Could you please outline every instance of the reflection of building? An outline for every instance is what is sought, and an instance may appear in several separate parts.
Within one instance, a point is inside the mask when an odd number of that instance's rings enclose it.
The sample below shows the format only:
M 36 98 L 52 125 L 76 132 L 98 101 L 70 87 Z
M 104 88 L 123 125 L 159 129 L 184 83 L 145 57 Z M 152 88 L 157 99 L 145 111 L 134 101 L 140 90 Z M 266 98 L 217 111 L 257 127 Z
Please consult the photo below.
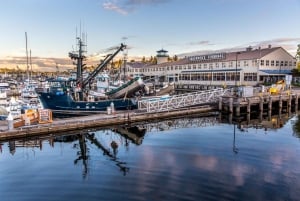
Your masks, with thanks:
M 174 119 L 164 120 L 156 122 L 149 122 L 146 124 L 144 124 L 144 126 L 147 130 L 147 132 L 152 132 L 168 130 L 176 129 L 181 128 L 200 127 L 204 127 L 211 126 L 218 124 L 219 120 L 217 119 L 220 117 L 212 115 L 214 116 L 209 116 L 205 117 L 201 116 L 200 117 L 194 116 L 178 118 L 179 119 Z
M 233 115 L 232 114 L 228 115 L 222 115 L 221 118 L 222 122 L 227 123 L 233 124 L 237 124 L 239 129 L 242 131 L 246 131 L 248 128 L 265 129 L 265 130 L 270 129 L 277 129 L 283 127 L 290 119 L 290 113 L 278 114 L 270 116 L 270 113 L 263 115 L 263 113 L 253 113 L 252 116 L 249 112 L 248 114 L 239 116 L 240 117 L 233 117 Z
M 131 140 L 131 142 L 137 145 L 141 145 L 143 140 L 143 138 L 146 132 L 146 129 L 141 127 L 135 126 L 130 127 L 120 126 L 115 127 L 117 128 L 111 129 L 115 132 L 118 133 L 123 136 L 127 139 Z
M 9 149 L 11 154 L 14 155 L 14 152 L 15 154 L 17 148 L 40 148 L 38 149 L 42 150 L 43 144 L 43 142 L 45 139 L 41 139 L 37 138 L 38 139 L 30 140 L 25 140 L 27 139 L 14 141 L 9 141 Z M 49 141 L 50 146 L 54 147 L 54 139 L 50 137 L 46 139 L 47 140 Z
M 254 85 L 265 82 L 274 82 L 285 77 L 286 74 L 290 74 L 292 69 L 296 68 L 296 59 L 281 47 L 271 47 L 270 45 L 266 48 L 260 48 L 254 49 L 250 47 L 238 52 L 222 52 L 210 54 L 186 57 L 177 61 L 167 62 L 164 56 L 157 56 L 158 60 L 157 64 L 153 65 L 142 63 L 128 63 L 126 72 L 131 76 L 137 76 L 142 75 L 149 79 L 172 82 L 173 81 L 177 84 L 181 84 L 216 85 L 220 86 L 225 84 L 234 87 L 236 79 L 238 85 Z M 158 55 L 163 55 L 168 52 L 164 50 L 160 50 L 163 52 L 158 51 Z

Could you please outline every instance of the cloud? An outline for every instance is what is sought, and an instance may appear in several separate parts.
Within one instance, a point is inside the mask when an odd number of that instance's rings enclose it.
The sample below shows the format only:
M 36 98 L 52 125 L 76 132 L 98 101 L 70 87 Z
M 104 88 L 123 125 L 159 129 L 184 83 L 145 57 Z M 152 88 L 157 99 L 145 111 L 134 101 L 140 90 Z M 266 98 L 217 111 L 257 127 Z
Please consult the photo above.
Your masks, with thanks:
M 124 9 L 126 8 L 122 8 L 114 2 L 105 2 L 104 4 L 103 2 L 103 7 L 104 9 L 114 11 L 121 14 L 126 15 L 128 14 L 128 11 Z
M 205 49 L 201 48 L 200 50 L 178 54 L 179 57 L 183 57 L 195 55 L 200 55 L 213 53 L 220 52 L 227 52 L 242 51 L 246 49 L 246 47 L 250 46 L 255 49 L 260 47 L 262 48 L 266 48 L 270 45 L 273 47 L 282 47 L 293 56 L 295 56 L 297 49 L 297 45 L 300 44 L 300 38 L 294 37 L 296 38 L 277 38 L 269 40 L 257 41 L 255 41 L 240 45 L 237 46 L 220 49 L 215 50 L 213 49 Z M 208 41 L 209 40 L 203 40 L 205 41 L 193 42 L 189 43 L 190 46 L 195 45 L 202 45 L 204 46 L 213 45 L 217 46 L 219 44 L 214 44 Z
M 32 57 L 32 69 L 35 71 L 48 72 L 52 72 L 56 71 L 57 64 L 61 72 L 69 69 L 74 69 L 74 66 L 69 58 L 48 58 L 36 57 Z M 27 69 L 27 61 L 26 57 L 4 57 L 6 58 L 1 58 L 0 63 L 0 68 L 16 69 L 18 68 L 24 71 Z M 31 65 L 29 63 L 29 65 L 31 69 Z
M 269 45 L 276 46 L 280 46 L 284 48 L 286 50 L 291 54 L 294 56 L 296 53 L 298 43 L 299 45 L 300 43 L 300 38 L 294 37 L 296 38 L 277 38 L 269 40 L 262 41 L 250 43 L 249 45 L 255 46 L 258 47 L 265 47 Z
M 208 45 L 206 46 L 211 45 L 215 45 L 209 42 L 211 41 L 206 40 L 205 41 L 191 42 L 187 44 L 193 46 L 197 45 L 195 46 L 202 45 Z
M 171 0 L 127 0 L 123 1 L 117 0 L 109 0 L 105 2 L 102 5 L 104 9 L 113 11 L 119 13 L 123 15 L 126 15 L 134 11 L 139 7 L 146 5 L 156 5 L 166 3 L 170 1 Z

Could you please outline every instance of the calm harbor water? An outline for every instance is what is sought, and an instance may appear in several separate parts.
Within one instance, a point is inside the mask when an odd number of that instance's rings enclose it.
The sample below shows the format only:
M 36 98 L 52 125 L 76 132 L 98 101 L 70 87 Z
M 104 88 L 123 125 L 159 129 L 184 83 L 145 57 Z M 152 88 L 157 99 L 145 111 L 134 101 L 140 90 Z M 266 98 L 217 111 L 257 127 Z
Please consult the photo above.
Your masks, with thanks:
M 1 201 L 70 200 L 135 200 L 139 201 L 148 200 L 293 200 L 299 200 L 300 194 L 300 145 L 298 125 L 298 116 L 294 116 L 279 119 L 275 117 L 258 124 L 254 123 L 250 125 L 222 123 L 219 116 L 191 118 L 186 118 L 146 124 L 132 127 L 118 127 L 111 129 L 88 130 L 62 136 L 49 136 L 37 139 L 1 142 L 0 157 L 0 195 Z

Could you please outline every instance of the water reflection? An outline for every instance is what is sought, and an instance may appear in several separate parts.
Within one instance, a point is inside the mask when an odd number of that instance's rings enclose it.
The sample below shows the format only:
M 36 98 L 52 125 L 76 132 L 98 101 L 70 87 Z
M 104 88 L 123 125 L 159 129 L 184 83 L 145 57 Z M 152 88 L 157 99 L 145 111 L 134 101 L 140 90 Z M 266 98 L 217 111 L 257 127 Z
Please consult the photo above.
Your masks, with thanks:
M 293 135 L 296 136 L 298 138 L 300 138 L 300 115 L 296 115 L 298 116 L 292 121 L 293 132 L 294 130 Z
M 21 200 L 26 196 L 32 200 L 40 200 L 44 197 L 56 196 L 52 200 L 80 200 L 205 200 L 295 200 L 299 195 L 299 144 L 298 139 L 289 136 L 288 122 L 278 120 L 284 120 L 284 116 L 273 116 L 270 120 L 263 118 L 248 118 L 247 116 L 231 120 L 231 124 L 223 123 L 230 121 L 229 116 L 189 117 L 164 121 L 143 123 L 129 126 L 120 126 L 108 129 L 83 130 L 76 133 L 59 136 L 55 135 L 39 138 L 13 141 L 0 143 L 3 150 L 0 156 L 5 156 L 5 150 L 9 148 L 9 155 L 13 157 L 0 157 L 5 165 L 0 167 L 2 174 L 0 180 L 2 187 L 0 194 L 6 196 L 8 192 L 12 193 L 17 187 L 23 196 L 15 200 Z M 30 150 L 35 150 L 39 157 L 32 160 L 21 160 L 23 148 Z M 37 193 L 33 195 L 28 195 L 26 189 L 35 187 Z M 20 163 L 25 164 L 21 171 L 17 171 Z M 59 148 L 64 152 L 61 156 L 56 155 Z M 282 123 L 282 128 L 273 125 Z M 50 195 L 49 189 L 53 189 L 54 194 Z M 24 180 L 29 183 L 24 186 Z M 267 131 L 271 135 L 264 135 Z M 66 193 L 69 197 L 62 197 Z M 39 192 L 44 189 L 43 193 Z
M 233 140 L 233 151 L 236 155 L 238 152 L 238 148 L 236 146 L 236 124 L 234 124 L 233 137 L 234 135 Z

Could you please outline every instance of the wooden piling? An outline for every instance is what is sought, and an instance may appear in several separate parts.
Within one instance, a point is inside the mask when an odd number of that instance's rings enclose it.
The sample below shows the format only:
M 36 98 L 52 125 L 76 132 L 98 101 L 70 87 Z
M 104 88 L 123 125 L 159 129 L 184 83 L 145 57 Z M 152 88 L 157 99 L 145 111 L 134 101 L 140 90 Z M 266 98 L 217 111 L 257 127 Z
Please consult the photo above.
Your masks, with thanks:
M 292 98 L 291 94 L 289 94 L 288 103 L 288 109 L 290 109 L 292 104 Z
M 219 97 L 218 107 L 219 111 L 222 111 L 223 107 L 222 109 L 222 97 Z
M 296 94 L 295 99 L 295 111 L 298 111 L 298 94 Z
M 269 96 L 268 110 L 268 119 L 271 120 L 272 111 L 272 107 L 273 101 L 272 103 L 273 99 L 272 101 L 272 96 Z
M 264 98 L 260 96 L 259 99 L 260 97 L 259 107 L 259 111 L 262 112 L 263 112 L 263 108 Z
M 229 113 L 233 113 L 233 98 L 231 98 L 233 97 L 229 98 Z
M 250 113 L 251 111 L 251 101 L 248 97 L 247 99 L 247 113 Z
M 247 124 L 250 124 L 251 118 L 250 113 L 247 113 Z
M 268 111 L 271 111 L 272 109 L 272 102 L 273 104 L 272 100 L 272 96 L 269 96 L 268 109 Z
M 237 102 L 235 110 L 237 118 L 238 117 L 240 116 L 240 106 L 241 108 L 239 99 L 237 99 Z
M 280 95 L 279 98 L 279 110 L 281 113 L 283 104 L 282 98 L 282 95 Z

